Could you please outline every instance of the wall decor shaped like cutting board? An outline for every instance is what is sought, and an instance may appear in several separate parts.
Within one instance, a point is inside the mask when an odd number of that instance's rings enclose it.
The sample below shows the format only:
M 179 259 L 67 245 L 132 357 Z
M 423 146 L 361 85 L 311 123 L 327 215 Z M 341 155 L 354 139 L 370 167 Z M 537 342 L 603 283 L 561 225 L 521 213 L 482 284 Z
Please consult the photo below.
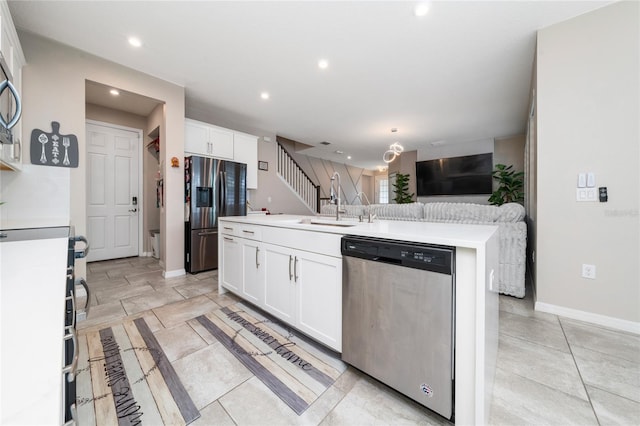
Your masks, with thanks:
M 32 164 L 50 166 L 78 168 L 79 156 L 78 142 L 76 135 L 63 135 L 59 133 L 60 123 L 54 121 L 50 123 L 53 131 L 49 133 L 39 129 L 34 129 L 31 134 L 30 143 L 30 158 Z

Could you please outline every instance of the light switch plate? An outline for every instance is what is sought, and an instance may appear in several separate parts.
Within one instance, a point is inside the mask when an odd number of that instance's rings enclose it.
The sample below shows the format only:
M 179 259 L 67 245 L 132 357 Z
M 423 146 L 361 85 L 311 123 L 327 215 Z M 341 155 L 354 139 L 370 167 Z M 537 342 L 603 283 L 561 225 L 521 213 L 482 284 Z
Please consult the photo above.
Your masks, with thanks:
M 587 174 L 587 180 L 586 185 L 588 188 L 592 188 L 595 187 L 595 174 L 591 172 L 590 172 L 588 173 Z
M 576 188 L 576 201 L 581 202 L 594 202 L 598 201 L 598 188 Z

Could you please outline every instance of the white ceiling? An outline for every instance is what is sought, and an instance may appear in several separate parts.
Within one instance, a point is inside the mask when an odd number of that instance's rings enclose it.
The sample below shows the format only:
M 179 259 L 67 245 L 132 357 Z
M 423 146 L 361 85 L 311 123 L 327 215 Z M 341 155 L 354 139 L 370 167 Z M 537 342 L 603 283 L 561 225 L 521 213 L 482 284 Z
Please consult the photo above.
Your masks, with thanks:
M 382 164 L 382 155 L 392 142 L 398 141 L 408 150 L 426 147 L 432 142 L 458 143 L 516 134 L 525 132 L 527 104 L 537 30 L 610 3 L 606 1 L 477 1 L 471 2 L 433 1 L 427 15 L 419 19 L 413 13 L 416 2 L 385 1 L 297 2 L 193 1 L 8 1 L 14 21 L 19 30 L 32 32 L 185 87 L 187 111 L 210 111 L 222 121 L 240 123 L 314 146 L 325 140 L 332 144 L 304 152 L 371 169 Z M 132 34 L 143 40 L 142 48 L 132 48 L 126 41 Z M 319 69 L 316 62 L 323 57 L 330 62 L 326 70 Z M 267 90 L 271 97 L 265 101 L 259 94 Z M 344 151 L 344 155 L 333 155 L 334 150 Z

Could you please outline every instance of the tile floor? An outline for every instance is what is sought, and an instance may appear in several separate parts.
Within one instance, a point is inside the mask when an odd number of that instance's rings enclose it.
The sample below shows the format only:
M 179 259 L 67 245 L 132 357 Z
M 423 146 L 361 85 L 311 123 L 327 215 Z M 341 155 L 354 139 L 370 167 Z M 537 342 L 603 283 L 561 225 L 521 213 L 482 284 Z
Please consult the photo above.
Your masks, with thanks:
M 445 420 L 376 381 L 349 367 L 338 379 L 302 416 L 298 416 L 273 394 L 218 342 L 206 333 L 200 334 L 190 319 L 235 302 L 235 296 L 217 293 L 217 270 L 164 280 L 158 261 L 152 258 L 130 258 L 88 264 L 87 281 L 92 291 L 92 307 L 88 318 L 78 324 L 80 335 L 89 330 L 119 323 L 126 319 L 144 316 L 202 415 L 193 425 L 335 425 L 448 424 Z M 490 423 L 497 425 L 590 425 L 640 425 L 640 336 L 599 327 L 549 314 L 533 311 L 533 301 L 530 295 L 524 299 L 500 296 L 500 341 Z

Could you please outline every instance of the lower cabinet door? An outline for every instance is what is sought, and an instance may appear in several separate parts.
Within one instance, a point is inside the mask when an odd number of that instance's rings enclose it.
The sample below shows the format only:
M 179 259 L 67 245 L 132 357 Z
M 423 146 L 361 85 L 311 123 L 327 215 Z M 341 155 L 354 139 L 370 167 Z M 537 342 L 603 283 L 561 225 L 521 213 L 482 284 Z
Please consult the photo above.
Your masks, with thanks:
M 305 252 L 296 252 L 294 262 L 294 267 L 296 276 L 297 300 L 297 327 L 303 332 L 329 346 L 337 351 L 341 351 L 342 339 L 342 259 L 333 257 Z
M 265 294 L 263 307 L 268 312 L 290 324 L 295 325 L 295 304 L 296 302 L 294 280 L 294 258 L 293 251 L 287 248 L 268 244 L 263 244 L 264 250 L 264 265 L 265 287 Z
M 242 281 L 242 248 L 240 239 L 226 235 L 221 235 L 222 259 L 222 276 L 219 277 L 222 281 L 223 286 L 237 294 L 241 295 Z
M 262 244 L 256 241 L 248 240 L 243 240 L 242 247 L 244 278 L 242 282 L 242 296 L 255 305 L 260 306 L 264 303 L 265 282 L 264 275 L 264 251 L 262 248 Z

